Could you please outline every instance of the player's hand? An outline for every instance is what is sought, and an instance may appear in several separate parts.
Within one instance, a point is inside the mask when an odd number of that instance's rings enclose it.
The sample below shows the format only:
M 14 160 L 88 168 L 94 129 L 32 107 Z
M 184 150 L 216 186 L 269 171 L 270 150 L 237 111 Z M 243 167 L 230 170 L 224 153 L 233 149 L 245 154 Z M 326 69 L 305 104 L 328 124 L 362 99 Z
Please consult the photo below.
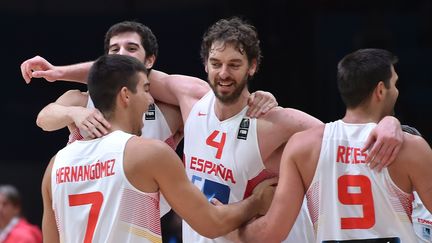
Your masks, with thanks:
M 369 164 L 370 168 L 380 171 L 385 167 L 386 167 L 392 162 L 393 162 L 401 148 L 403 141 L 403 132 L 401 126 L 399 122 L 396 118 L 388 116 L 382 119 L 378 125 L 372 130 L 362 150 L 364 152 L 370 149 L 370 151 L 367 157 L 365 162 Z
M 241 243 L 242 241 L 240 240 L 239 231 L 238 229 L 235 230 L 225 235 L 224 234 L 224 238 L 230 241 L 230 242 L 237 243 Z M 213 205 L 218 206 L 222 206 L 225 205 L 218 200 L 218 199 L 213 197 L 210 201 Z
M 111 126 L 109 122 L 104 118 L 102 114 L 98 109 L 94 108 L 90 109 L 82 107 L 79 107 L 77 112 L 72 116 L 75 124 L 80 130 L 84 131 L 82 135 L 86 138 L 90 138 L 101 137 L 107 134 L 109 129 Z
M 249 108 L 246 115 L 253 118 L 258 117 L 268 112 L 271 108 L 278 106 L 278 102 L 277 102 L 275 97 L 270 92 L 260 91 L 256 91 L 249 96 L 248 101 Z
M 26 83 L 30 83 L 32 78 L 43 78 L 50 82 L 52 82 L 61 79 L 62 75 L 62 71 L 57 67 L 48 62 L 47 60 L 39 56 L 36 56 L 23 62 L 20 67 L 22 75 Z
M 269 208 L 271 204 L 276 188 L 277 183 L 278 181 L 278 177 L 274 177 L 269 179 L 264 180 L 257 185 L 253 190 L 252 194 L 257 196 L 259 198 L 260 202 L 260 208 L 258 214 L 259 215 L 265 215 Z

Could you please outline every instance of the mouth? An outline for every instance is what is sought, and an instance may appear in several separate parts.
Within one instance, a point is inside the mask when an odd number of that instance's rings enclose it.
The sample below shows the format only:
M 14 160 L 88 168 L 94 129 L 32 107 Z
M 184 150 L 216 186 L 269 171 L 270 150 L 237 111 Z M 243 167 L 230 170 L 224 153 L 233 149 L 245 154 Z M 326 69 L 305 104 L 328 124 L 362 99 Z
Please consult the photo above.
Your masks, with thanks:
M 219 81 L 216 83 L 220 86 L 225 87 L 229 87 L 234 85 L 234 82 L 232 81 Z

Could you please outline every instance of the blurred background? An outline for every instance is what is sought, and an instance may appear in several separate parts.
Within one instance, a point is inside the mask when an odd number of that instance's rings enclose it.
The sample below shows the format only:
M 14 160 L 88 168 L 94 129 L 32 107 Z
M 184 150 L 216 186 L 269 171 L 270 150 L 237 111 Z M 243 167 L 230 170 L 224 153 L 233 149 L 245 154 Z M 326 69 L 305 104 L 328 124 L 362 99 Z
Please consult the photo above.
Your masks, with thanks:
M 137 0 L 13 0 L 1 0 L 0 5 L 0 25 L 2 32 L 0 42 L 3 52 L 1 63 L 3 99 L 1 107 L 3 134 L 1 145 L 2 157 L 0 161 L 0 184 L 8 183 L 16 185 L 24 196 L 24 212 L 31 223 L 40 224 L 42 212 L 42 200 L 40 194 L 41 179 L 48 161 L 67 142 L 67 129 L 55 132 L 45 132 L 36 126 L 35 121 L 38 112 L 68 89 L 86 90 L 85 85 L 62 82 L 49 83 L 40 79 L 34 79 L 28 86 L 22 78 L 19 67 L 22 61 L 39 54 L 55 65 L 63 65 L 95 59 L 103 53 L 103 35 L 111 25 L 124 20 L 136 20 L 150 27 L 159 41 L 159 56 L 154 67 L 168 73 L 184 74 L 207 79 L 199 55 L 201 38 L 205 30 L 218 19 L 237 15 L 247 18 L 257 28 L 261 41 L 263 60 L 260 72 L 250 83 L 250 89 L 254 91 L 258 89 L 269 91 L 275 95 L 281 106 L 300 109 L 326 122 L 341 118 L 345 109 L 336 89 L 336 64 L 346 54 L 360 48 L 372 47 L 389 49 L 401 59 L 396 67 L 399 77 L 398 86 L 400 93 L 395 112 L 401 123 L 416 127 L 430 144 L 432 137 L 432 112 L 428 109 L 431 105 L 432 73 L 430 69 L 432 49 L 432 0 L 407 1 L 395 0 L 374 1 L 370 0 L 293 0 L 241 1 L 223 0 L 186 0 L 182 1 L 166 0 L 149 1 Z

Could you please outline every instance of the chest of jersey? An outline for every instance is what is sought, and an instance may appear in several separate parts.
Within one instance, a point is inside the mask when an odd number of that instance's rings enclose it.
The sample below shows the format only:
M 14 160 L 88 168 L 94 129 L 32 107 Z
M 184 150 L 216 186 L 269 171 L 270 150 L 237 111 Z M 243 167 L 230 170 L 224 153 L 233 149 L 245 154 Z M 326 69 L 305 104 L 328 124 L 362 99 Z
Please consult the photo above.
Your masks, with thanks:
M 214 98 L 213 94 L 208 94 L 194 106 L 185 125 L 184 160 L 187 173 L 193 183 L 199 187 L 208 198 L 215 197 L 223 203 L 234 202 L 243 199 L 247 184 L 263 170 L 264 166 L 259 151 L 256 126 L 256 119 L 246 118 L 246 108 L 236 115 L 224 121 L 219 121 L 214 112 Z

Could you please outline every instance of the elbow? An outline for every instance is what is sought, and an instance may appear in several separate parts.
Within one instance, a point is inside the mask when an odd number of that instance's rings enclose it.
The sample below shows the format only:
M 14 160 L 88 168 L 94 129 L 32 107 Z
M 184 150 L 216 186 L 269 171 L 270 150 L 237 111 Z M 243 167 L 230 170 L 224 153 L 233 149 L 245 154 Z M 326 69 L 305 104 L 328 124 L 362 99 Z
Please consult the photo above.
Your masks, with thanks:
M 47 131 L 51 131 L 53 130 L 48 127 L 50 126 L 47 126 L 47 123 L 45 118 L 43 114 L 44 113 L 39 113 L 36 119 L 36 125 L 42 129 L 42 130 Z

